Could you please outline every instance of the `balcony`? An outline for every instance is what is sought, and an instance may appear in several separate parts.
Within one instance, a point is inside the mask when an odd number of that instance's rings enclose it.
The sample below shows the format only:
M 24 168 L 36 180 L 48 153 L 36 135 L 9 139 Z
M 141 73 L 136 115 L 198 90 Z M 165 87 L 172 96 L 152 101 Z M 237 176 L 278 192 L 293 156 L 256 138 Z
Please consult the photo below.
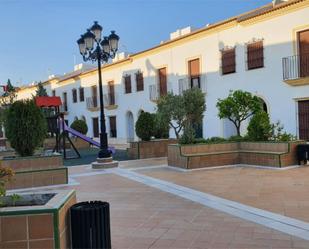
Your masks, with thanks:
M 172 88 L 171 83 L 168 82 L 165 90 L 164 88 L 160 89 L 160 86 L 158 84 L 154 84 L 149 86 L 149 97 L 150 101 L 157 102 L 160 97 L 166 95 L 168 93 L 172 92 Z
M 93 96 L 91 97 L 87 97 L 86 100 L 87 109 L 91 111 L 98 111 L 99 109 L 98 100 L 97 96 Z
M 206 93 L 206 80 L 204 75 L 200 75 L 200 76 L 195 78 L 185 77 L 178 80 L 178 83 L 179 95 L 182 95 L 184 91 L 185 91 L 191 88 L 196 87 L 200 88 L 203 93 Z
M 113 93 L 108 93 L 103 95 L 104 107 L 109 110 L 116 109 L 118 106 L 118 95 L 116 93 L 112 94 Z
M 286 57 L 282 59 L 283 75 L 283 81 L 288 84 L 292 86 L 297 86 L 309 84 L 309 54 L 304 54 L 306 55 L 297 55 Z

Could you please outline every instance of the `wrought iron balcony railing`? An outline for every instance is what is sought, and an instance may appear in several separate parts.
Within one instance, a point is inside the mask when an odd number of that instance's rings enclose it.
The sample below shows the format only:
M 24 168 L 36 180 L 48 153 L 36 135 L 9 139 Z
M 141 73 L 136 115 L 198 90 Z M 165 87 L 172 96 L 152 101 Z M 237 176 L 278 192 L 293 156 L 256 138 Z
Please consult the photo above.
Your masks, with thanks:
M 196 87 L 200 88 L 203 93 L 206 93 L 206 80 L 204 75 L 200 75 L 199 77 L 192 78 L 192 79 L 189 77 L 185 77 L 178 80 L 178 84 L 179 94 L 182 95 L 184 91 L 185 91 L 194 87 Z
M 165 95 L 169 92 L 172 92 L 172 86 L 170 82 L 168 82 L 166 86 L 167 87 L 161 87 L 157 84 L 150 85 L 149 88 L 149 99 L 152 101 L 157 101 L 160 97 Z
M 91 97 L 87 97 L 86 100 L 87 109 L 93 109 L 98 108 L 98 100 L 97 96 L 93 96 Z
M 117 99 L 117 94 L 115 93 L 108 93 L 103 95 L 104 106 L 107 107 L 112 106 L 116 106 L 118 102 Z
M 309 77 L 309 54 L 304 54 L 306 55 L 297 55 L 286 57 L 282 59 L 283 75 L 283 79 L 284 81 L 293 80 Z

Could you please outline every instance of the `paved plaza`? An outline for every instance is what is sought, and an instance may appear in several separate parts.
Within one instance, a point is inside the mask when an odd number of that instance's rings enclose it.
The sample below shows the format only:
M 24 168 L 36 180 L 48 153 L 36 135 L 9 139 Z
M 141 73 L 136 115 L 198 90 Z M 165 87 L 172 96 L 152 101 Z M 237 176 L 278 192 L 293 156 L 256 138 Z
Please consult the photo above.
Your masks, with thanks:
M 117 169 L 99 170 L 92 170 L 89 164 L 69 168 L 70 180 L 70 185 L 55 187 L 63 189 L 76 189 L 78 201 L 93 200 L 101 200 L 108 201 L 111 206 L 112 245 L 114 249 L 130 248 L 134 249 L 155 248 L 199 248 L 203 249 L 210 248 L 273 248 L 309 248 L 309 217 L 308 213 L 309 197 L 309 185 L 307 180 L 309 176 L 309 167 L 294 168 L 283 170 L 268 169 L 247 167 L 232 167 L 191 171 L 186 172 L 166 166 L 166 158 L 159 159 L 123 161 Z

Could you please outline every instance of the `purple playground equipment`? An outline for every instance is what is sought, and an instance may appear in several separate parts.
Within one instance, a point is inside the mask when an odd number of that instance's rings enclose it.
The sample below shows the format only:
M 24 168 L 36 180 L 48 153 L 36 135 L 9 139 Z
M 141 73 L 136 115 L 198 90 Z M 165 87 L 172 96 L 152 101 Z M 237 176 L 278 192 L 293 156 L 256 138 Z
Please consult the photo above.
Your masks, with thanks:
M 99 148 L 100 148 L 100 143 L 92 139 L 77 131 L 66 125 L 65 121 L 63 124 L 63 131 L 65 131 L 77 137 L 78 137 L 83 140 Z M 116 152 L 114 147 L 110 147 L 109 145 L 108 149 L 112 154 L 116 154 L 114 153 Z M 62 124 L 62 122 L 59 123 Z

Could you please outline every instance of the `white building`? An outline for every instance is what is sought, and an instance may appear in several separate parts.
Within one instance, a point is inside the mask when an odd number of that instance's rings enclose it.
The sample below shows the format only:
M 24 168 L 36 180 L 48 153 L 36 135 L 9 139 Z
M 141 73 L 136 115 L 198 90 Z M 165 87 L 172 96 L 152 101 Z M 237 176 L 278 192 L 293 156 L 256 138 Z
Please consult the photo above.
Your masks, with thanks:
M 228 137 L 234 133 L 234 127 L 225 120 L 220 120 L 217 116 L 218 111 L 216 105 L 218 98 L 227 98 L 229 91 L 239 89 L 253 93 L 263 99 L 272 122 L 281 121 L 287 132 L 292 133 L 301 138 L 309 139 L 309 0 L 292 0 L 288 1 L 276 1 L 253 11 L 195 30 L 188 28 L 171 33 L 169 40 L 149 49 L 128 56 L 121 54 L 110 64 L 102 67 L 102 75 L 104 86 L 105 113 L 108 133 L 111 138 L 110 143 L 122 143 L 137 138 L 134 131 L 134 124 L 141 110 L 155 112 L 155 101 L 159 95 L 171 90 L 176 94 L 193 85 L 199 86 L 205 93 L 207 109 L 203 122 L 203 137 L 219 136 Z M 69 123 L 73 122 L 75 118 L 82 118 L 86 120 L 89 129 L 88 136 L 97 137 L 99 132 L 98 83 L 97 69 L 78 65 L 74 71 L 62 76 L 54 76 L 43 83 L 50 95 L 56 95 L 61 97 L 67 111 L 65 116 Z M 18 93 L 18 99 L 30 97 L 35 92 L 35 87 L 31 86 L 21 89 Z

